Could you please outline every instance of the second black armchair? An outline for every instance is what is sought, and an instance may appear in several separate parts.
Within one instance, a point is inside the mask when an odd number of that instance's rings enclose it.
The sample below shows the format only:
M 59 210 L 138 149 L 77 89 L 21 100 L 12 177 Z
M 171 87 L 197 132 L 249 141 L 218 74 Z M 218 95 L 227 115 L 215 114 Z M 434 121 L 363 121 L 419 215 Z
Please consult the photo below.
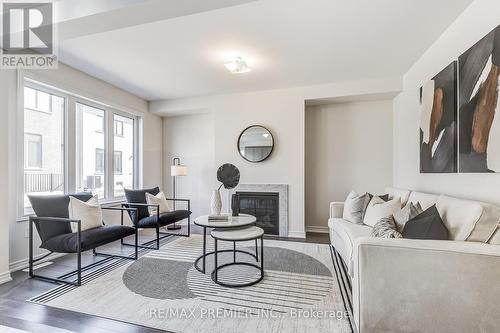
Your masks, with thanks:
M 190 200 L 186 199 L 166 199 L 169 201 L 184 202 L 188 205 L 186 210 L 176 210 L 169 212 L 159 213 L 159 207 L 156 205 L 151 205 L 147 203 L 146 197 L 146 193 L 157 195 L 161 190 L 157 187 L 153 188 L 147 189 L 125 189 L 125 194 L 127 202 L 123 207 L 136 210 L 129 211 L 129 215 L 133 223 L 136 228 L 152 229 L 156 229 L 156 238 L 155 240 L 140 244 L 138 247 L 150 249 L 159 249 L 161 239 L 165 238 L 172 235 L 188 237 L 190 236 L 190 217 L 191 213 L 190 208 Z M 161 232 L 160 228 L 183 220 L 187 219 L 187 234 L 180 234 Z M 157 207 L 156 211 L 156 215 L 150 215 L 148 207 L 153 207 Z M 157 246 L 153 247 L 149 245 L 155 241 Z M 133 245 L 131 244 L 121 243 L 125 245 Z

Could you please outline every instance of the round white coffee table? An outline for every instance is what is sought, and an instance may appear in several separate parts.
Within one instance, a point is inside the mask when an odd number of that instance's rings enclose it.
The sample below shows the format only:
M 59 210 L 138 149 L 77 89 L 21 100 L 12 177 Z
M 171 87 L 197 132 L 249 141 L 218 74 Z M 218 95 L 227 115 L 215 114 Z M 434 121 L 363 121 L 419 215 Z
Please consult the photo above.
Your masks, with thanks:
M 206 262 L 206 257 L 209 255 L 214 254 L 214 251 L 206 252 L 206 233 L 207 228 L 228 229 L 232 229 L 255 225 L 256 221 L 256 217 L 251 215 L 243 214 L 238 215 L 240 216 L 228 216 L 228 221 L 217 221 L 209 220 L 208 217 L 210 215 L 203 215 L 198 217 L 194 220 L 194 224 L 203 227 L 203 254 L 195 260 L 194 265 L 197 270 L 205 274 Z M 222 250 L 217 252 L 239 252 L 248 254 L 254 257 L 258 260 L 258 255 L 245 251 L 232 249 L 234 250 Z M 202 268 L 200 268 L 198 264 L 201 259 L 202 261 Z M 257 239 L 256 241 L 256 248 L 257 246 Z
M 211 275 L 212 280 L 216 283 L 222 286 L 232 288 L 246 287 L 254 285 L 263 280 L 264 276 L 264 244 L 263 239 L 264 233 L 264 229 L 254 226 L 235 229 L 216 229 L 211 232 L 211 235 L 215 242 L 214 259 L 214 269 Z M 256 242 L 260 238 L 261 244 L 260 267 L 258 265 L 248 262 L 236 261 L 236 247 L 234 247 L 234 258 L 233 262 L 226 263 L 222 265 L 218 265 L 218 253 L 223 251 L 218 251 L 218 242 L 223 241 L 236 243 L 237 242 L 241 242 L 255 240 Z M 223 282 L 219 280 L 218 275 L 219 270 L 220 270 L 233 265 L 247 266 L 257 268 L 260 272 L 260 276 L 252 281 L 243 283 L 237 282 Z M 256 256 L 257 254 L 257 245 L 256 247 Z

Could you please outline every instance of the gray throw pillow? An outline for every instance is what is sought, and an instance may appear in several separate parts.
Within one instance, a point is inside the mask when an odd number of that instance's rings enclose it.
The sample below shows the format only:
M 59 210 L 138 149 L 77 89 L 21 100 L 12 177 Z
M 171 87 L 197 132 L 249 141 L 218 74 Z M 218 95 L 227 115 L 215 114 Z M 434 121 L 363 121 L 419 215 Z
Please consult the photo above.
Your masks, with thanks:
M 414 204 L 411 202 L 409 202 L 398 212 L 393 216 L 398 232 L 402 232 L 406 223 L 410 220 L 414 218 L 423 212 L 420 203 Z
M 348 196 L 344 204 L 343 219 L 352 223 L 359 224 L 363 224 L 363 220 L 366 209 L 370 200 L 370 197 L 368 193 L 362 195 L 358 195 L 355 191 L 351 191 Z
M 394 221 L 393 216 L 389 216 L 379 220 L 375 225 L 372 230 L 371 236 L 375 237 L 384 238 L 402 238 L 402 235 L 396 229 L 396 225 Z

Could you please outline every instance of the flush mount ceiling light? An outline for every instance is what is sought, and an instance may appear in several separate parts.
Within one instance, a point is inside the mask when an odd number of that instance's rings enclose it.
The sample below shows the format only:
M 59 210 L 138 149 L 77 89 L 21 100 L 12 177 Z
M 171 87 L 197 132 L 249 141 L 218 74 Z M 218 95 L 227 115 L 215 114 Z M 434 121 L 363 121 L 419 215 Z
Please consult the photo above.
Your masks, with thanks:
M 246 73 L 251 71 L 250 67 L 247 64 L 241 57 L 236 57 L 234 61 L 227 63 L 223 64 L 231 73 L 235 74 Z

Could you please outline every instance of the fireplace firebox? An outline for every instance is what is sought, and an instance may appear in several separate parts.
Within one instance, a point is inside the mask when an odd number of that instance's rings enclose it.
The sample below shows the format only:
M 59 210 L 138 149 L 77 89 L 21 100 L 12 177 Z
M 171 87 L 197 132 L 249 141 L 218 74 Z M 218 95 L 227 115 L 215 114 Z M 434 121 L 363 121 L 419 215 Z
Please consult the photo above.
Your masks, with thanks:
M 256 217 L 256 224 L 263 229 L 266 234 L 279 235 L 279 193 L 269 192 L 236 192 L 237 207 L 239 207 L 239 212 L 252 215 Z

